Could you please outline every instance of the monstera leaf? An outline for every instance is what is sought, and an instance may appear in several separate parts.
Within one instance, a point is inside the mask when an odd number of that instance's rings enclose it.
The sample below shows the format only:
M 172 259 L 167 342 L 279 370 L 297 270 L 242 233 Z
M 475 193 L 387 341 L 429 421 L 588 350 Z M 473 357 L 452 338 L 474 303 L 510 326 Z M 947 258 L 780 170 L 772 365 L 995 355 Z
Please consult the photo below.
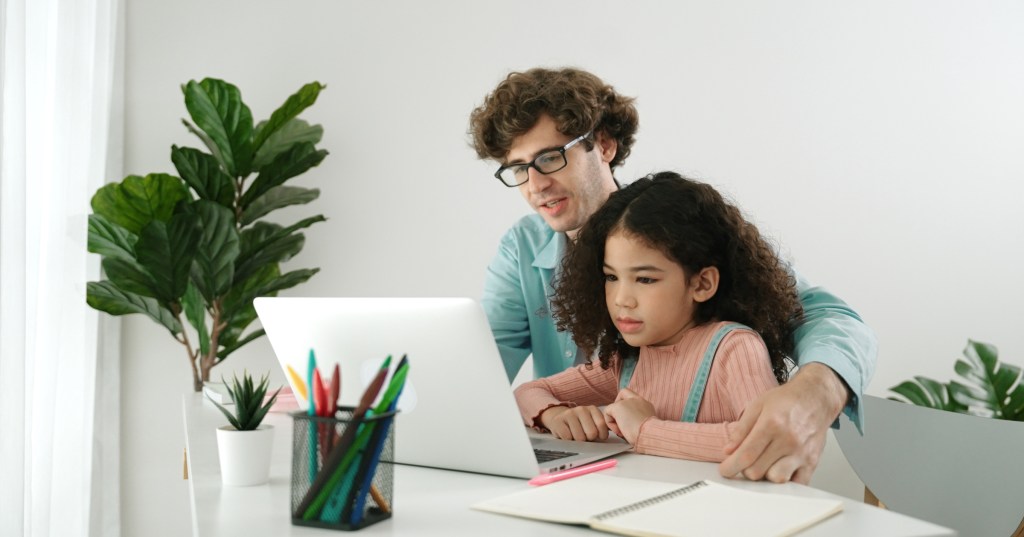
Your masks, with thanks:
M 908 402 L 920 406 L 1005 420 L 1024 421 L 1024 386 L 1021 382 L 1021 368 L 1010 364 L 1000 363 L 996 347 L 990 344 L 969 340 L 963 353 L 966 359 L 959 359 L 955 365 L 955 371 L 964 381 L 953 380 L 948 383 L 942 383 L 926 377 L 918 376 L 912 381 L 905 381 L 890 389 Z
M 245 332 L 256 317 L 251 301 L 258 296 L 270 296 L 309 280 L 319 269 L 298 269 L 282 274 L 280 264 L 296 256 L 306 243 L 302 230 L 326 219 L 321 215 L 309 216 L 288 227 L 260 220 L 279 208 L 310 203 L 319 197 L 319 190 L 284 184 L 320 164 L 328 153 L 314 146 L 322 139 L 322 127 L 305 122 L 297 116 L 314 103 L 324 86 L 317 82 L 306 84 L 265 120 L 256 124 L 237 87 L 221 80 L 209 78 L 181 86 L 191 121 L 182 120 L 188 130 L 198 137 L 207 150 L 172 145 L 170 157 L 180 177 L 162 173 L 127 177 L 121 182 L 104 185 L 92 198 L 93 214 L 89 216 L 88 250 L 101 256 L 106 279 L 87 284 L 87 304 L 111 315 L 144 314 L 165 328 L 186 348 L 196 392 L 209 377 L 209 369 L 246 344 L 264 335 L 263 330 Z

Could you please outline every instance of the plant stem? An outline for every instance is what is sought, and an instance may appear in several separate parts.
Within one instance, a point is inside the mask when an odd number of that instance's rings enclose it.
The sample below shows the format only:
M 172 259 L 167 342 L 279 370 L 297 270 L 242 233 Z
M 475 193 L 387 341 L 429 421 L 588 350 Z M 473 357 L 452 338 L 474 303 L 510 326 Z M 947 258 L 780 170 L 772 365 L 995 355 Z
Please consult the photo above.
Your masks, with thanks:
M 181 318 L 181 312 L 180 308 L 174 308 L 173 311 L 177 319 L 182 325 L 182 330 L 181 337 L 178 341 L 185 346 L 193 376 L 193 385 L 194 391 L 199 392 L 202 390 L 203 382 L 200 378 L 199 370 L 197 368 L 197 361 L 199 349 L 192 349 L 185 325 Z
M 219 338 L 224 329 L 227 327 L 227 323 L 221 321 L 222 312 L 221 309 L 221 299 L 218 298 L 212 303 L 210 312 L 212 317 L 210 340 L 210 345 L 206 356 L 202 357 L 200 366 L 203 381 L 209 380 L 210 369 L 217 363 L 216 359 L 219 346 Z

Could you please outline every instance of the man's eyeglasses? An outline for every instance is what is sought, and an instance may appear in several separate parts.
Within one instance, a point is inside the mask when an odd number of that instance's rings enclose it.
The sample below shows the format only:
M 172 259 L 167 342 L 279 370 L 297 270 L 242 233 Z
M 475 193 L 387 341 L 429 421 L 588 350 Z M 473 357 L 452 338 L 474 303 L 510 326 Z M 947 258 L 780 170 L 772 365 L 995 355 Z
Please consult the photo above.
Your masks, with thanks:
M 529 180 L 529 168 L 532 167 L 542 174 L 548 174 L 556 172 L 567 166 L 566 151 L 591 135 L 593 130 L 572 140 L 562 147 L 542 153 L 528 163 L 520 163 L 502 166 L 493 175 L 508 187 L 516 187 L 525 183 Z

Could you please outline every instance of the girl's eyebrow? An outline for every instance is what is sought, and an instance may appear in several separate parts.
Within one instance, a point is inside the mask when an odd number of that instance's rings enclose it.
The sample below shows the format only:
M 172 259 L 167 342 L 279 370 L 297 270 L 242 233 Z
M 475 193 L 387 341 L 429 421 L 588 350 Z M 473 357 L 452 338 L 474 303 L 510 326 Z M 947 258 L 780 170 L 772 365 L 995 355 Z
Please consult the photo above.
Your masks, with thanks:
M 664 272 L 664 270 L 658 267 L 650 265 L 643 265 L 639 266 L 631 267 L 628 269 L 632 272 Z
M 641 266 L 628 267 L 626 271 L 633 272 L 641 272 L 645 271 L 652 272 L 665 272 L 665 270 L 661 268 L 651 265 L 639 265 Z M 615 268 L 605 263 L 604 268 L 613 270 Z

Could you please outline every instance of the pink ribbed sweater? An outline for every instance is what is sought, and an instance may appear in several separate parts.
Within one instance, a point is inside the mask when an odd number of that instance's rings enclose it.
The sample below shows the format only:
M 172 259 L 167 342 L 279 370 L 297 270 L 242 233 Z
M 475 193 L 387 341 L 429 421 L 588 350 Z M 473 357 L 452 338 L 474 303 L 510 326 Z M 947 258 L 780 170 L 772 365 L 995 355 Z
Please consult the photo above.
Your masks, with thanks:
M 695 423 L 684 423 L 680 421 L 689 391 L 704 353 L 717 329 L 724 323 L 709 323 L 687 330 L 678 344 L 661 347 L 641 347 L 639 359 L 628 387 L 654 406 L 655 415 L 643 422 L 634 450 L 641 453 L 695 460 L 719 462 L 725 458 L 724 449 L 731 423 L 738 419 L 746 405 L 757 396 L 778 384 L 772 371 L 766 346 L 755 332 L 748 330 L 734 330 L 722 340 L 708 378 L 706 390 Z M 596 361 L 591 369 L 580 365 L 552 376 L 525 383 L 516 390 L 515 395 L 526 425 L 542 428 L 538 415 L 551 406 L 606 405 L 614 402 L 619 388 L 620 363 L 614 359 L 611 369 L 603 370 Z

